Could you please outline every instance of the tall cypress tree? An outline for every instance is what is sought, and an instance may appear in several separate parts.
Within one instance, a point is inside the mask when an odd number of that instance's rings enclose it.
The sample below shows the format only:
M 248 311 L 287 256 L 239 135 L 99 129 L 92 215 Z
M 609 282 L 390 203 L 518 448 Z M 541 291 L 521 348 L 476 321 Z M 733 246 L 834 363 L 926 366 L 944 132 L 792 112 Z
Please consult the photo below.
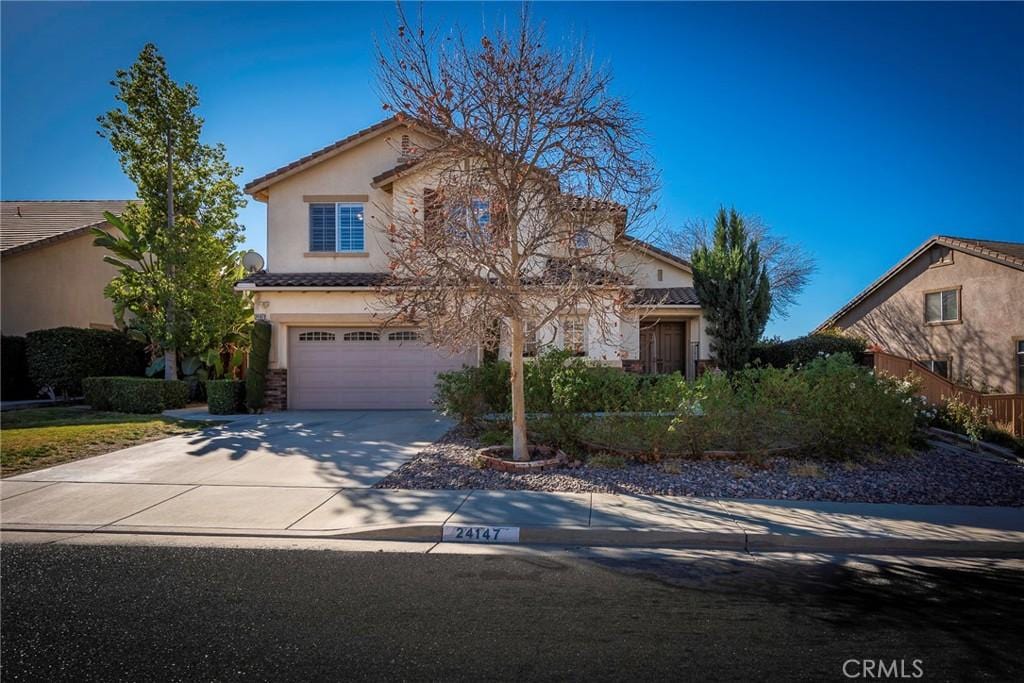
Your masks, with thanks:
M 750 237 L 742 218 L 734 209 L 726 210 L 723 206 L 716 217 L 712 244 L 699 245 L 692 255 L 695 288 L 707 322 L 707 332 L 712 337 L 711 346 L 719 367 L 729 373 L 739 370 L 749 361 L 751 349 L 762 335 L 771 310 L 771 295 L 768 274 L 762 261 L 758 242 Z

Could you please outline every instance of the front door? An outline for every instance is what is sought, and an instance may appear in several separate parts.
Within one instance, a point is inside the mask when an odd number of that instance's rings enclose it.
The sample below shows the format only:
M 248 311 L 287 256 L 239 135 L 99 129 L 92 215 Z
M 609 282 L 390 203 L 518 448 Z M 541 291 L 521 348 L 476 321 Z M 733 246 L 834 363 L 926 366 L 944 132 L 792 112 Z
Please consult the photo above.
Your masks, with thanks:
M 685 322 L 659 322 L 640 330 L 640 359 L 644 372 L 649 374 L 681 372 L 685 374 Z

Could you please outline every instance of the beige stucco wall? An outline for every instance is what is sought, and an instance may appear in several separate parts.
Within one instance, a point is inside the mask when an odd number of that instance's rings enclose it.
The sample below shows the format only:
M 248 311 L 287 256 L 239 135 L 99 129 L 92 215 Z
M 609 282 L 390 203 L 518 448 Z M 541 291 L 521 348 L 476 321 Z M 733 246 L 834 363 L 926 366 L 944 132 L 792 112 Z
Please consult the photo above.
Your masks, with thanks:
M 951 377 L 955 380 L 968 380 L 977 387 L 1008 393 L 1015 392 L 1015 338 L 1024 338 L 1024 271 L 1019 270 L 959 251 L 953 251 L 953 264 L 929 266 L 928 253 L 923 254 L 879 289 L 837 321 L 837 326 L 863 336 L 892 353 L 916 359 L 951 359 Z M 962 322 L 948 324 L 927 324 L 924 320 L 925 293 L 930 291 L 962 287 L 960 302 Z
M 624 247 L 619 250 L 617 257 L 621 270 L 630 275 L 638 287 L 658 288 L 663 287 L 693 287 L 692 273 L 684 267 L 653 255 L 641 253 L 634 249 Z M 662 281 L 656 279 L 659 268 L 662 272 Z
M 364 272 L 387 271 L 388 259 L 385 252 L 384 228 L 392 197 L 390 193 L 371 187 L 372 178 L 394 167 L 399 161 L 398 151 L 402 134 L 410 134 L 414 141 L 419 140 L 418 135 L 404 128 L 398 128 L 367 141 L 272 185 L 268 190 L 267 211 L 268 238 L 267 269 L 272 272 Z M 366 252 L 361 254 L 325 254 L 309 255 L 309 204 L 303 196 L 366 195 L 364 222 Z
M 102 260 L 105 251 L 92 245 L 93 238 L 89 233 L 5 257 L 0 261 L 2 316 L 0 326 L 4 335 L 23 335 L 30 331 L 61 326 L 111 328 L 115 325 L 112 304 L 103 294 L 103 289 L 116 274 L 116 269 Z

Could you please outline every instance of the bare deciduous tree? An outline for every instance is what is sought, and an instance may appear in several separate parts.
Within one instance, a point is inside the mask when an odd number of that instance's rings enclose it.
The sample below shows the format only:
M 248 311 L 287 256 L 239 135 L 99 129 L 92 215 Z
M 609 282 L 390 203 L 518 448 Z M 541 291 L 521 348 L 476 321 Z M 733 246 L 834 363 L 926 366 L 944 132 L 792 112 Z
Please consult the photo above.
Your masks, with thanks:
M 423 142 L 407 152 L 412 159 L 395 170 L 394 202 L 380 209 L 388 214 L 387 245 L 393 278 L 381 292 L 389 321 L 415 321 L 425 327 L 436 345 L 457 349 L 480 343 L 494 345 L 501 336 L 510 346 L 513 419 L 513 453 L 516 460 L 529 459 L 524 405 L 523 354 L 528 334 L 572 314 L 582 316 L 600 335 L 618 339 L 619 313 L 631 301 L 630 277 L 616 261 L 616 237 L 648 216 L 657 179 L 636 116 L 610 90 L 611 72 L 595 66 L 579 44 L 562 51 L 547 47 L 541 29 L 532 25 L 525 6 L 514 29 L 500 29 L 472 44 L 460 30 L 442 34 L 429 31 L 420 15 L 413 26 L 399 4 L 398 25 L 379 46 L 379 89 L 385 109 L 406 120 Z
M 760 216 L 744 214 L 743 219 L 749 235 L 759 243 L 761 258 L 765 264 L 771 286 L 772 305 L 771 316 L 785 319 L 817 269 L 813 257 L 800 246 L 772 232 L 771 228 Z M 666 242 L 669 250 L 688 260 L 698 247 L 712 243 L 711 230 L 703 219 L 693 219 L 684 224 L 682 228 L 669 233 Z

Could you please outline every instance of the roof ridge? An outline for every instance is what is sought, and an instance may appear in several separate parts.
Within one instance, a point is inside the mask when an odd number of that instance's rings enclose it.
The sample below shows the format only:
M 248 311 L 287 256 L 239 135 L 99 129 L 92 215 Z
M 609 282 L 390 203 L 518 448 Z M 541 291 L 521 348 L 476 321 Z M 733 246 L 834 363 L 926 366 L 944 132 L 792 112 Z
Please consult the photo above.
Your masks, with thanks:
M 1024 245 L 1024 242 L 1020 242 L 1005 240 L 988 239 L 972 237 L 965 237 L 949 235 L 937 235 L 935 239 L 945 239 L 966 242 L 992 243 L 997 244 Z

